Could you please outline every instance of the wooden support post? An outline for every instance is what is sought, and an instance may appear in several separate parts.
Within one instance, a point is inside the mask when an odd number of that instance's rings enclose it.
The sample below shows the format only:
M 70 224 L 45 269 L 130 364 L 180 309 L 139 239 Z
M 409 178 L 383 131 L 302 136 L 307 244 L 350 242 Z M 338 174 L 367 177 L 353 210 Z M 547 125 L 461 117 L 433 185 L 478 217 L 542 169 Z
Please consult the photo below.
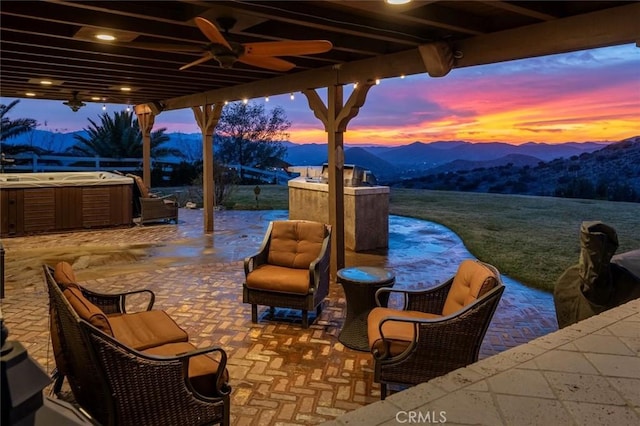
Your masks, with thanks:
M 328 185 L 329 209 L 329 218 L 332 229 L 331 260 L 331 274 L 335 277 L 337 270 L 345 267 L 344 216 L 344 133 L 350 120 L 356 116 L 366 100 L 366 96 L 369 90 L 375 83 L 371 81 L 358 84 L 347 101 L 343 105 L 343 85 L 328 86 L 328 101 L 326 107 L 317 93 L 314 89 L 303 90 L 303 94 L 307 97 L 308 103 L 314 114 L 324 125 L 328 136 L 328 161 L 329 181 Z
M 134 109 L 137 117 L 140 130 L 142 134 L 143 144 L 143 180 L 146 186 L 150 188 L 151 184 L 151 133 L 154 123 L 156 114 L 153 112 L 151 108 L 146 105 L 137 105 Z
M 201 107 L 192 107 L 193 112 L 197 123 L 202 133 L 203 163 L 203 193 L 204 215 L 204 233 L 212 233 L 214 230 L 214 219 L 213 215 L 214 207 L 214 168 L 213 145 L 213 135 L 221 114 L 223 105 L 221 102 L 214 105 L 204 105 Z

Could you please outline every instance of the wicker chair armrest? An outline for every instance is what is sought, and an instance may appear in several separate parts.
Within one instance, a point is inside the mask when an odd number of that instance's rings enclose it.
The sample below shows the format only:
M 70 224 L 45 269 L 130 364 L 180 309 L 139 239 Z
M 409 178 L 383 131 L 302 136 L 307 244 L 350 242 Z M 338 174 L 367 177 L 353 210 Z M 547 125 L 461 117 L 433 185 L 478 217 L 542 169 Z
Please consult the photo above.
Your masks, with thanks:
M 380 321 L 379 328 L 380 335 L 383 342 L 382 348 L 390 348 L 390 340 L 384 334 L 383 329 L 383 325 L 388 322 L 401 322 L 413 324 L 414 328 L 413 340 L 410 343 L 405 351 L 394 357 L 401 358 L 409 356 L 421 338 L 425 340 L 428 334 L 438 335 L 442 344 L 448 335 L 449 338 L 455 333 L 456 329 L 463 329 L 464 323 L 456 320 L 457 314 L 445 317 L 429 319 L 412 318 L 401 316 L 389 316 L 384 318 Z M 379 359 L 385 359 L 390 357 L 389 351 L 383 349 L 383 351 L 373 351 L 374 358 Z M 423 330 L 428 327 L 429 332 L 425 333 L 420 333 L 421 326 Z M 439 331 L 446 330 L 447 336 L 443 336 Z
M 403 295 L 403 310 L 411 310 L 429 313 L 440 313 L 445 301 L 452 283 L 452 279 L 435 287 L 427 289 L 408 289 L 385 287 L 378 289 L 375 295 L 377 306 L 383 306 L 381 298 L 384 294 L 390 295 L 394 293 Z
M 318 288 L 321 283 L 328 283 L 330 256 L 330 235 L 327 235 L 324 240 L 318 257 L 311 262 L 309 266 L 310 277 L 312 277 L 310 284 L 315 288 Z
M 264 250 L 260 252 L 256 253 L 249 256 L 244 259 L 244 266 L 245 276 L 246 276 L 255 269 L 259 266 L 267 263 L 267 254 Z
M 144 309 L 146 311 L 152 310 L 155 300 L 155 294 L 150 289 L 142 289 L 119 293 L 100 293 L 92 291 L 82 287 L 82 292 L 85 297 L 94 304 L 101 308 L 101 309 L 105 314 L 122 313 L 126 313 L 126 306 L 127 298 L 130 296 L 142 294 L 148 296 L 148 300 Z
M 174 194 L 170 194 L 162 195 L 158 193 L 152 193 L 154 194 L 150 194 L 151 198 L 165 200 L 173 201 L 171 202 L 177 203 L 177 196 Z
M 231 392 L 231 388 L 229 384 L 224 381 L 224 371 L 226 370 L 227 360 L 227 356 L 226 352 L 222 347 L 215 346 L 204 348 L 199 348 L 170 358 L 171 359 L 179 360 L 185 363 L 185 372 L 188 368 L 188 363 L 191 358 L 196 356 L 214 353 L 219 353 L 220 358 L 217 360 L 219 367 L 216 376 L 216 391 L 219 396 L 229 395 Z

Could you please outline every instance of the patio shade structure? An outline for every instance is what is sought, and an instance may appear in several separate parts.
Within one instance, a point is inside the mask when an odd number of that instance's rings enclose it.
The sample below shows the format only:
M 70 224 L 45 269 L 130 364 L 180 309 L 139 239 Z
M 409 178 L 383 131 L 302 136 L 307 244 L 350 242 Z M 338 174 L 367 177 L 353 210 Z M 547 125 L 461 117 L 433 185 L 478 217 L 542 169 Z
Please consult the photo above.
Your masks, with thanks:
M 225 102 L 301 91 L 328 134 L 330 220 L 334 234 L 332 267 L 344 267 L 343 204 L 343 139 L 349 122 L 365 104 L 367 93 L 377 79 L 422 73 L 435 77 L 445 77 L 451 69 L 640 41 L 640 3 L 631 1 L 413 1 L 407 4 L 391 6 L 383 1 L 213 1 L 185 0 L 156 2 L 150 1 L 11 1 L 1 4 L 0 96 L 18 98 L 34 93 L 36 98 L 65 101 L 74 98 L 84 102 L 135 104 L 144 138 L 144 180 L 150 179 L 149 134 L 162 111 L 191 107 L 203 135 L 205 178 L 205 232 L 213 231 L 213 156 L 210 140 Z M 324 53 L 281 58 L 296 65 L 290 71 L 275 71 L 238 62 L 223 68 L 213 59 L 180 71 L 180 67 L 198 60 L 212 46 L 195 23 L 196 16 L 217 24 L 231 44 L 315 39 L 331 41 L 333 48 Z M 357 88 L 344 100 L 343 86 L 358 82 Z M 166 51 L 167 45 L 188 45 L 184 52 Z M 116 41 L 97 41 L 96 34 L 112 35 Z M 325 105 L 317 90 L 326 88 L 327 93 Z

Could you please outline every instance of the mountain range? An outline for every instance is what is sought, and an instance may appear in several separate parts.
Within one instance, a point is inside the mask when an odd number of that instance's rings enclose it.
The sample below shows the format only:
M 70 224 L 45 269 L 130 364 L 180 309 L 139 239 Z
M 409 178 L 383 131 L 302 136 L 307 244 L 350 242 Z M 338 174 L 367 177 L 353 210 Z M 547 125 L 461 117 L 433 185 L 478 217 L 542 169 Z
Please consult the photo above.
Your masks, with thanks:
M 558 158 L 569 158 L 573 156 L 595 151 L 606 146 L 604 142 L 595 142 L 552 144 L 530 142 L 518 146 L 502 142 L 482 143 L 472 143 L 464 141 L 439 141 L 430 143 L 418 142 L 398 147 L 368 146 L 345 147 L 345 163 L 358 165 L 371 171 L 381 182 L 420 176 L 431 170 L 448 170 L 449 166 L 456 170 L 480 167 L 492 167 L 511 163 L 521 165 L 534 165 L 542 161 L 548 161 Z M 327 161 L 327 144 L 312 144 L 300 145 L 288 144 L 287 162 L 296 165 L 318 165 Z
M 578 198 L 640 202 L 640 135 L 601 147 L 594 151 L 548 161 L 529 162 L 530 156 L 511 155 L 499 158 L 499 163 L 510 157 L 509 163 L 495 165 L 496 161 L 473 162 L 459 160 L 425 171 L 422 176 L 390 182 L 391 186 L 428 189 L 460 191 L 487 192 Z
M 593 152 L 606 146 L 607 142 L 593 142 L 552 144 L 531 142 L 519 145 L 515 145 L 503 142 L 474 143 L 458 140 L 451 141 L 417 142 L 402 146 L 363 146 L 345 145 L 345 164 L 354 164 L 369 170 L 382 182 L 386 182 L 422 176 L 429 172 L 466 170 L 481 167 L 495 167 L 508 164 L 533 166 L 542 161 L 550 161 L 557 158 L 568 158 L 585 153 Z M 8 142 L 15 144 L 25 144 L 39 147 L 51 152 L 61 153 L 75 143 L 74 135 L 81 132 L 62 133 L 36 129 Z M 296 166 L 319 165 L 327 162 L 328 154 L 327 144 L 296 144 L 289 142 L 282 142 L 287 148 L 286 162 Z M 201 134 L 167 133 L 170 139 L 166 146 L 177 148 L 195 158 L 201 155 Z

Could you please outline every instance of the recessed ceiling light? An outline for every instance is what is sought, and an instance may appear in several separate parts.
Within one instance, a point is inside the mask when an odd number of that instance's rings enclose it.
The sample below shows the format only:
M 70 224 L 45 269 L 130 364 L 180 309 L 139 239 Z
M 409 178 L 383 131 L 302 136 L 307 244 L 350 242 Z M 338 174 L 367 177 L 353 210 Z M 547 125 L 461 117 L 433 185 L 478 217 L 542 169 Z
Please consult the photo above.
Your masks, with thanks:
M 104 34 L 100 33 L 95 35 L 96 38 L 103 41 L 112 41 L 116 40 L 116 37 L 110 34 Z
M 30 92 L 26 92 L 25 95 L 29 97 L 35 97 L 36 95 L 36 93 Z
M 36 84 L 50 86 L 59 86 L 63 84 L 64 82 L 60 80 L 58 80 L 48 77 L 37 77 L 33 78 L 29 78 L 28 83 L 32 84 Z

